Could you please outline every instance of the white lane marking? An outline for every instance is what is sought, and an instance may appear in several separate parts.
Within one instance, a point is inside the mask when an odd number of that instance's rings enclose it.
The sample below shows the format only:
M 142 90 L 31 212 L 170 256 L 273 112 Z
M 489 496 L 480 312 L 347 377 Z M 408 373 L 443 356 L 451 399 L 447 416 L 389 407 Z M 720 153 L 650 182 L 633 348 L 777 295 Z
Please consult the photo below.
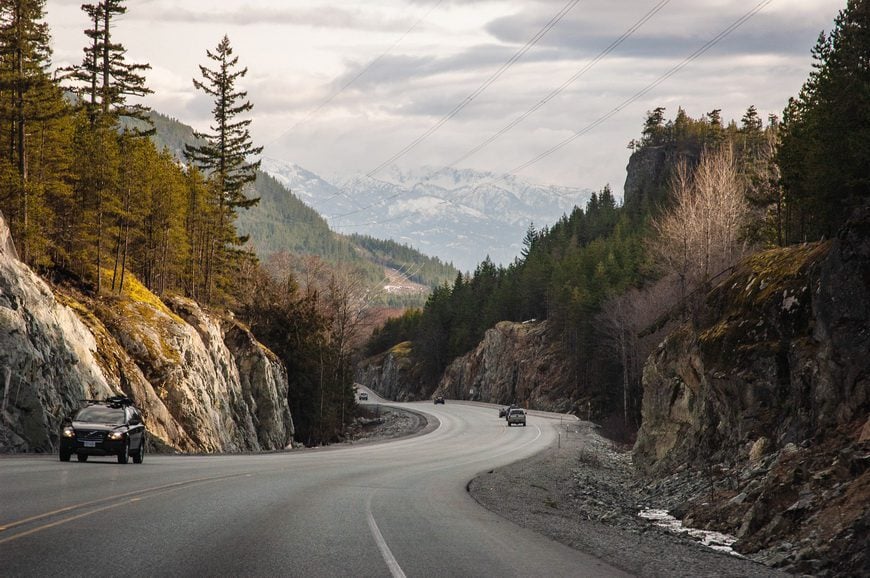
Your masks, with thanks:
M 393 578 L 406 578 L 406 576 L 392 553 L 383 536 L 373 516 L 371 505 L 372 499 L 372 495 L 370 495 L 367 502 L 367 518 L 369 526 L 373 536 Z

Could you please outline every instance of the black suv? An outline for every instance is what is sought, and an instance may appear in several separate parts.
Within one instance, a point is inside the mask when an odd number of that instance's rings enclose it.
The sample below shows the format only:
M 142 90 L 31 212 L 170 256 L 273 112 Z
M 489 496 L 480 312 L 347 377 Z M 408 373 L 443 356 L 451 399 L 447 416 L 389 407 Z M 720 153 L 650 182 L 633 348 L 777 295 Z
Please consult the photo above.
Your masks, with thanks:
M 120 464 L 128 463 L 130 456 L 136 464 L 142 463 L 145 454 L 146 432 L 141 414 L 129 398 L 119 396 L 100 401 L 96 400 L 85 400 L 86 406 L 74 413 L 70 419 L 65 420 L 61 430 L 59 456 L 61 461 L 69 461 L 72 455 L 76 454 L 78 461 L 85 462 L 92 455 L 101 456 L 116 455 Z

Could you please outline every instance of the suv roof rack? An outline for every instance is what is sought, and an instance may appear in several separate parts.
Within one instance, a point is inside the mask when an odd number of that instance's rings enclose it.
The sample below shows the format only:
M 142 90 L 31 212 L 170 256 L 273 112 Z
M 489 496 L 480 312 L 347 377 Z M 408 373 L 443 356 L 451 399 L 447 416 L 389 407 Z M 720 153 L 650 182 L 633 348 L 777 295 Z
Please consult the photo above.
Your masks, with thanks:
M 91 399 L 83 399 L 82 402 L 92 405 L 108 405 L 116 407 L 127 406 L 133 406 L 134 404 L 133 400 L 125 396 L 112 396 L 103 400 Z

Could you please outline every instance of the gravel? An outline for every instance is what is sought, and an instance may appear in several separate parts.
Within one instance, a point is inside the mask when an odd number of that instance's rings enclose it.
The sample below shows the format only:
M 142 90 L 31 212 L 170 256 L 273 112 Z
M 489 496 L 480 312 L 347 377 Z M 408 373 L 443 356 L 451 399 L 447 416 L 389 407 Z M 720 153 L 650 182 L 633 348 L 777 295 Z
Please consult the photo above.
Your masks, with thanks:
M 357 418 L 350 430 L 350 435 L 347 441 L 354 444 L 381 441 L 412 435 L 417 435 L 434 428 L 437 424 L 434 420 L 419 412 L 387 406 L 374 405 L 366 407 L 366 415 Z
M 569 546 L 593 555 L 612 565 L 641 576 L 735 577 L 780 576 L 784 574 L 747 559 L 713 550 L 682 534 L 670 532 L 639 516 L 640 512 L 648 508 L 671 509 L 675 503 L 661 503 L 657 497 L 664 494 L 634 480 L 630 452 L 599 436 L 589 422 L 578 422 L 561 431 L 559 447 L 552 448 L 533 457 L 478 476 L 468 486 L 469 492 L 483 506 L 522 526 L 542 533 Z M 696 489 L 686 487 L 687 495 Z

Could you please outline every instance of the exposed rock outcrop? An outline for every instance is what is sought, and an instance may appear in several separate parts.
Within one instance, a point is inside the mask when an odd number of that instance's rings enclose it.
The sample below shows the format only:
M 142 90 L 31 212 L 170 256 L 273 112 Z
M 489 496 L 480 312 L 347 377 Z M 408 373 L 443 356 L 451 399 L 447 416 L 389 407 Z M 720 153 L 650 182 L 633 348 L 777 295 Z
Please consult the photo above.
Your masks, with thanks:
M 566 357 L 558 342 L 548 338 L 548 324 L 534 321 L 525 323 L 501 322 L 486 332 L 483 341 L 471 352 L 453 361 L 445 371 L 436 392 L 454 399 L 472 399 L 501 404 L 515 403 L 526 403 L 536 409 L 564 412 L 577 409 L 571 395 L 570 374 Z
M 427 388 L 419 378 L 419 370 L 414 366 L 411 356 L 413 346 L 411 342 L 402 342 L 384 353 L 370 358 L 360 365 L 356 377 L 356 381 L 370 388 L 383 398 L 398 401 L 410 401 L 427 398 L 432 395 L 431 386 Z
M 294 428 L 287 402 L 288 382 L 285 367 L 244 328 L 230 319 L 221 320 L 202 311 L 195 302 L 177 297 L 168 299 L 169 307 L 129 276 L 125 296 L 88 297 L 72 288 L 58 288 L 56 297 L 51 288 L 16 257 L 4 223 L 0 217 L 0 412 L 0 451 L 52 451 L 56 446 L 60 422 L 85 399 L 123 393 L 132 397 L 143 412 L 149 432 L 157 445 L 181 451 L 243 451 L 281 449 L 289 444 Z M 2 378 L 7 368 L 11 377 L 8 388 Z
M 283 448 L 289 444 L 295 431 L 288 403 L 287 389 L 288 383 L 286 368 L 271 351 L 256 340 L 249 330 L 236 323 L 231 323 L 224 335 L 224 341 L 237 366 L 243 399 L 258 439 L 260 447 L 264 449 Z
M 833 241 L 765 252 L 749 258 L 707 296 L 705 312 L 694 327 L 689 323 L 670 335 L 646 364 L 644 371 L 643 421 L 633 456 L 642 473 L 655 478 L 702 470 L 712 483 L 711 491 L 683 508 L 694 521 L 738 535 L 737 549 L 747 552 L 767 552 L 768 560 L 798 572 L 817 573 L 835 561 L 841 571 L 867 572 L 866 538 L 870 529 L 870 442 L 865 434 L 870 408 L 870 211 L 863 211 Z
M 5 221 L 0 214 L 0 451 L 48 450 L 55 446 L 62 417 L 76 406 L 81 398 L 104 397 L 118 391 L 107 382 L 94 357 L 96 346 L 94 337 L 71 309 L 57 302 L 48 285 L 18 259 Z
M 411 355 L 413 345 L 409 342 L 403 343 L 380 355 L 370 358 L 361 364 L 356 379 L 385 398 L 404 401 L 430 398 L 439 394 L 451 399 L 463 399 L 503 404 L 516 403 L 537 409 L 564 412 L 572 411 L 587 414 L 590 407 L 588 399 L 578 399 L 570 372 L 567 357 L 557 340 L 550 339 L 547 322 L 531 321 L 523 323 L 501 322 L 486 332 L 480 344 L 466 355 L 456 358 L 445 370 L 437 385 L 426 387 L 419 376 L 419 368 L 414 365 Z

